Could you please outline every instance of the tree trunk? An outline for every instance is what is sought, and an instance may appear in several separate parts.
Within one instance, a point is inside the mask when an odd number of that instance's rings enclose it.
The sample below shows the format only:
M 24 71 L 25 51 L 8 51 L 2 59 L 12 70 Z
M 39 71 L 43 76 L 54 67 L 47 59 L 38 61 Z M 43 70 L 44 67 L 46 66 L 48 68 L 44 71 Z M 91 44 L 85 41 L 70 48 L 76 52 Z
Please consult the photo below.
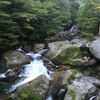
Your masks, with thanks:
M 99 27 L 99 31 L 98 35 L 100 35 L 100 24 Z

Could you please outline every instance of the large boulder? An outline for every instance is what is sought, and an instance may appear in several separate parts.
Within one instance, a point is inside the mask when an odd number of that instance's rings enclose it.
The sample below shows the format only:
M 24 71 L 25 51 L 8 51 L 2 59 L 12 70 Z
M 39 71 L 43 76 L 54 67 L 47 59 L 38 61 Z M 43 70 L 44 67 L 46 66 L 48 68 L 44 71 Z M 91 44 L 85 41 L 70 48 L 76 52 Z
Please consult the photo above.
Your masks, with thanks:
M 6 61 L 6 65 L 7 67 L 11 67 L 23 64 L 28 63 L 32 58 L 29 56 L 23 54 L 23 53 L 13 50 L 12 51 L 8 51 L 3 54 L 4 57 Z
M 89 48 L 90 51 L 93 56 L 100 61 L 100 38 L 96 40 L 92 42 L 92 43 Z
M 67 41 L 58 41 L 60 42 L 56 42 L 48 43 L 49 50 L 48 51 L 46 54 L 46 56 L 50 57 L 53 63 L 58 64 L 63 64 L 78 65 L 82 65 L 87 62 L 89 61 L 83 57 L 79 47 L 73 45 L 71 42 Z
M 92 77 L 86 76 L 85 76 L 81 73 L 76 70 L 71 70 L 73 69 L 69 70 L 68 70 L 64 72 L 61 76 L 60 81 L 60 89 L 59 91 L 63 89 L 64 89 L 66 90 L 67 88 L 67 92 L 66 93 L 63 100 L 89 100 L 89 98 L 93 96 L 93 95 L 97 89 L 96 85 L 97 86 L 100 86 L 100 82 L 99 80 Z M 57 83 L 56 86 L 58 85 Z
M 49 87 L 49 82 L 46 76 L 40 75 L 42 76 L 39 76 L 35 79 L 28 83 L 21 85 L 17 88 L 15 93 L 11 94 L 10 98 L 13 100 L 45 100 Z

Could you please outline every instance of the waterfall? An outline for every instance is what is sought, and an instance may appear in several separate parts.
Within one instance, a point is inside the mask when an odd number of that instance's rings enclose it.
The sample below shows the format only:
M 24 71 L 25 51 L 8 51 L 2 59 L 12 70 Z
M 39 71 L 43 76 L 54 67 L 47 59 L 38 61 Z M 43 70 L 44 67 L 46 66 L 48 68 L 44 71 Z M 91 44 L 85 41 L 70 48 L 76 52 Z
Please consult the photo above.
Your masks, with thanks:
M 53 98 L 51 94 L 50 96 L 45 99 L 47 100 L 53 100 Z
M 6 73 L 10 72 L 12 69 L 8 69 L 5 73 L 0 74 L 0 78 L 5 78 L 6 77 Z
M 75 26 L 74 24 L 70 30 L 70 32 L 72 32 Z
M 47 77 L 50 81 L 52 79 L 50 75 L 48 74 L 48 70 L 50 74 L 51 72 L 52 74 L 52 72 L 47 69 L 45 65 L 44 67 L 43 60 L 37 60 L 37 58 L 41 56 L 47 49 L 46 49 L 44 50 L 43 50 L 36 54 L 32 52 L 26 53 L 26 55 L 28 55 L 32 57 L 33 59 L 34 60 L 30 61 L 30 64 L 28 64 L 24 65 L 25 69 L 20 73 L 19 77 L 23 77 L 19 82 L 11 86 L 10 90 L 6 90 L 8 93 L 14 91 L 18 86 L 26 83 L 31 81 L 36 78 L 36 77 L 40 75 L 44 75 L 47 76 Z M 16 50 L 18 50 L 22 52 L 24 52 L 20 49 L 22 48 L 18 49 Z

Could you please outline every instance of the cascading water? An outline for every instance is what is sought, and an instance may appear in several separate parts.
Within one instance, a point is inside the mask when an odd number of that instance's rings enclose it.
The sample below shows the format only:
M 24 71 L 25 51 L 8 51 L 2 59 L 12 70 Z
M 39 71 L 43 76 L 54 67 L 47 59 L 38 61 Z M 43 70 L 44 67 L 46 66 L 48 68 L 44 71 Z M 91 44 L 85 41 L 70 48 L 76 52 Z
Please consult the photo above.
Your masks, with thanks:
M 51 94 L 50 96 L 45 99 L 47 100 L 53 100 L 53 98 Z
M 6 73 L 10 72 L 12 69 L 8 69 L 5 73 L 1 74 L 0 73 L 0 78 L 5 78 L 6 77 Z
M 74 24 L 70 30 L 70 32 L 72 32 L 75 26 Z
M 23 70 L 19 76 L 19 77 L 23 77 L 19 82 L 13 85 L 12 86 L 8 92 L 11 92 L 15 90 L 18 86 L 26 83 L 34 79 L 38 76 L 40 75 L 44 75 L 47 76 L 47 77 L 50 81 L 51 78 L 47 72 L 49 71 L 51 73 L 44 65 L 43 62 L 43 60 L 38 60 L 36 59 L 42 55 L 40 54 L 43 54 L 47 49 L 40 51 L 39 53 L 35 54 L 32 52 L 26 53 L 26 55 L 28 55 L 32 57 L 33 59 L 34 60 L 30 61 L 30 64 L 28 64 L 24 65 L 25 69 Z
M 52 72 L 47 69 L 46 66 L 44 66 L 43 60 L 38 60 L 37 58 L 41 57 L 42 54 L 48 50 L 46 49 L 44 50 L 43 50 L 38 53 L 36 53 L 36 54 L 30 51 L 29 53 L 26 53 L 26 55 L 28 55 L 32 57 L 33 58 L 30 62 L 30 64 L 27 64 L 22 67 L 25 69 L 21 69 L 21 71 L 20 75 L 18 75 L 16 80 L 12 80 L 11 82 L 7 81 L 9 82 L 1 82 L 0 85 L 5 84 L 2 89 L 3 90 L 3 94 L 1 91 L 0 94 L 1 94 L 0 97 L 1 97 L 10 93 L 15 90 L 18 86 L 26 83 L 31 81 L 40 75 L 44 75 L 48 77 L 47 78 L 50 80 L 53 78 L 48 74 L 48 70 L 50 74 L 51 72 L 52 74 Z M 6 74 L 12 70 L 13 69 L 9 69 L 9 70 L 2 74 L 0 74 L 0 79 L 6 78 Z M 21 46 L 18 50 L 17 48 L 17 51 L 22 52 L 25 54 L 25 52 L 20 48 L 22 48 Z M 47 100 L 51 100 L 53 99 L 49 99 Z

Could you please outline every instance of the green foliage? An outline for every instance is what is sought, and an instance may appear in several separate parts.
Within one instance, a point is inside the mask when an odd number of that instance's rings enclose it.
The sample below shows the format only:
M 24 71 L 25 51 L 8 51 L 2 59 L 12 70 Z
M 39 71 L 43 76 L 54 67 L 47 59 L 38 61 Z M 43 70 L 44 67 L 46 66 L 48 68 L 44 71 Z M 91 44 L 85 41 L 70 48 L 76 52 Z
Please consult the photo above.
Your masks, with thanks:
M 70 17 L 70 13 L 65 11 L 65 10 L 61 8 L 61 6 L 57 5 L 59 4 L 52 1 L 43 1 L 27 0 L 1 0 L 0 3 L 0 46 L 1 44 L 0 49 L 5 49 L 9 47 L 12 47 L 19 43 L 19 41 L 25 41 L 23 40 L 34 41 L 32 40 L 37 41 L 42 38 L 42 40 L 48 34 L 52 35 L 53 34 L 61 30 L 65 24 L 65 20 L 69 23 L 70 23 L 69 19 Z
M 44 37 L 46 37 L 46 35 L 50 35 L 49 36 L 59 32 L 60 30 L 68 27 L 73 23 L 75 23 L 75 19 L 79 26 L 81 31 L 86 33 L 93 34 L 98 33 L 98 29 L 97 29 L 100 24 L 100 9 L 96 9 L 100 6 L 100 1 L 98 0 L 0 0 L 0 46 L 0 51 L 2 48 L 2 50 L 10 47 L 10 48 L 14 46 L 20 42 L 21 41 L 32 41 L 30 42 L 36 41 L 43 40 Z M 82 36 L 87 36 L 87 34 L 82 33 Z M 79 12 L 78 10 L 79 7 Z
M 0 49 L 2 50 L 3 49 L 7 49 L 5 48 L 11 47 L 17 44 L 18 44 L 18 40 L 19 34 L 18 36 L 19 28 L 18 26 L 15 21 L 14 23 L 11 17 L 9 13 L 8 15 L 5 11 L 5 8 L 10 4 L 12 3 L 5 1 L 0 1 L 0 4 L 3 4 L 1 5 L 0 6 L 1 10 L 0 8 Z
M 81 36 L 88 39 L 89 40 L 93 40 L 94 38 L 93 37 L 94 35 L 90 33 L 83 32 L 82 31 Z
M 82 32 L 82 36 L 89 37 L 91 38 L 93 35 L 93 34 L 97 34 L 98 33 L 99 19 L 100 19 L 98 10 L 95 10 L 95 9 L 99 2 L 100 5 L 100 2 L 98 0 L 92 1 L 94 0 L 89 0 L 84 3 L 85 4 L 80 5 L 78 13 L 78 18 L 76 20 L 79 24 L 80 28 Z
M 56 3 L 52 2 L 45 2 L 41 4 L 40 2 L 39 2 L 35 4 L 35 8 L 38 8 L 42 11 L 38 13 L 37 14 L 37 20 L 32 20 L 32 23 L 35 23 L 31 25 L 34 27 L 33 33 L 31 37 L 32 37 L 34 33 L 34 35 L 36 34 L 40 34 L 36 36 L 38 36 L 43 37 L 47 35 L 48 34 L 53 34 L 59 31 L 64 27 L 61 27 L 65 25 L 65 24 L 61 22 L 68 17 L 64 16 L 66 15 L 66 12 L 65 12 L 61 9 L 60 8 Z

